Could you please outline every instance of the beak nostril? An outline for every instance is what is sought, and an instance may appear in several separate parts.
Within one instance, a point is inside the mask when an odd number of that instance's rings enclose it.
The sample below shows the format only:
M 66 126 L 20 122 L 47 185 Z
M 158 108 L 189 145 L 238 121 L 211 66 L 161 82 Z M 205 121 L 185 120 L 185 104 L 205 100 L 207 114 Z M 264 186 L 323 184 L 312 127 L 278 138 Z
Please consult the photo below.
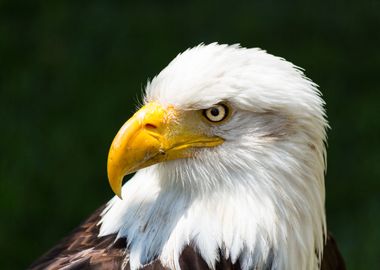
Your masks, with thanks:
M 148 124 L 145 124 L 145 128 L 148 129 L 155 129 L 158 127 L 150 123 L 146 123 Z

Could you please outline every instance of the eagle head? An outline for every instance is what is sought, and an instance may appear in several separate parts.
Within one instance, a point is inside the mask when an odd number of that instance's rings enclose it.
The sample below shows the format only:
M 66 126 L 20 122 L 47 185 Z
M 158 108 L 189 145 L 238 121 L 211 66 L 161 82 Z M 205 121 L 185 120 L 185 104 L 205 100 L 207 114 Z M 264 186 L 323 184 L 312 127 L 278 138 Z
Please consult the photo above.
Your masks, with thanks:
M 146 86 L 144 104 L 120 129 L 111 146 L 108 159 L 108 175 L 111 188 L 122 200 L 114 197 L 103 217 L 101 234 L 116 233 L 127 238 L 131 251 L 131 263 L 137 267 L 157 257 L 172 268 L 178 268 L 177 261 L 183 247 L 192 243 L 210 266 L 214 265 L 219 250 L 234 261 L 239 260 L 244 269 L 260 268 L 269 262 L 283 269 L 314 269 L 318 264 L 323 247 L 323 236 L 325 232 L 324 191 L 325 143 L 327 122 L 325 118 L 324 103 L 315 84 L 305 77 L 301 70 L 289 62 L 258 49 L 248 49 L 235 45 L 231 46 L 214 44 L 200 45 L 181 53 Z M 137 171 L 136 176 L 122 187 L 123 176 Z

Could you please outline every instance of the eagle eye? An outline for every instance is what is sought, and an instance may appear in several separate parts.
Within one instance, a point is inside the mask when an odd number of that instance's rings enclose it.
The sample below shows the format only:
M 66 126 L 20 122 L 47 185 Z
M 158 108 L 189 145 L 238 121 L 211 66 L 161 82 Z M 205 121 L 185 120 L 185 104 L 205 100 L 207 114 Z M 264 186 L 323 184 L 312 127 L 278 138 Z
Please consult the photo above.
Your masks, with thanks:
M 228 113 L 229 111 L 227 106 L 223 104 L 218 104 L 204 110 L 203 113 L 207 120 L 211 121 L 212 122 L 220 122 L 225 119 L 228 115 Z

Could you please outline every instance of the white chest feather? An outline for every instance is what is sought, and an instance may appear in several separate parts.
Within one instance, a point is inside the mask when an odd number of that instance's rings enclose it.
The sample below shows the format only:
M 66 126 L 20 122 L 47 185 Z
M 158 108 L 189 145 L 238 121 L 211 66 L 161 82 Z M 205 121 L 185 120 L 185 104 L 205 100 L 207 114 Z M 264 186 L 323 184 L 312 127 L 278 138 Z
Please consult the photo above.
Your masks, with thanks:
M 272 188 L 259 185 L 255 187 L 235 185 L 233 189 L 222 189 L 206 194 L 183 193 L 183 187 L 173 188 L 162 187 L 158 178 L 157 165 L 140 171 L 123 187 L 123 201 L 116 197 L 111 200 L 101 222 L 100 235 L 117 233 L 119 237 L 126 237 L 130 251 L 129 257 L 131 269 L 136 269 L 158 257 L 164 265 L 172 269 L 180 269 L 178 262 L 179 257 L 185 245 L 193 245 L 212 269 L 218 258 L 220 251 L 233 262 L 239 260 L 243 269 L 261 269 L 270 265 L 272 269 L 317 269 L 318 260 L 314 250 L 321 251 L 324 216 L 314 219 L 312 213 L 302 213 L 308 210 L 306 205 L 295 205 L 291 202 L 286 202 L 286 195 L 278 200 L 272 200 L 277 194 L 269 194 Z

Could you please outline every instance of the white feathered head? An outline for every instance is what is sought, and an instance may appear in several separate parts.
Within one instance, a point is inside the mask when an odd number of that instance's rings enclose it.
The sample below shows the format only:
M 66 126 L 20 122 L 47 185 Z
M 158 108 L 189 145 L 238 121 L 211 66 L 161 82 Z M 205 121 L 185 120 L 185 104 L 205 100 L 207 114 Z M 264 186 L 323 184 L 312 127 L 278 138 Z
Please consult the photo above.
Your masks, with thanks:
M 236 204 L 242 216 L 239 224 L 224 226 L 222 217 L 215 217 L 222 225 L 216 224 L 216 246 L 237 259 L 253 253 L 264 262 L 270 253 L 277 259 L 276 263 L 284 269 L 311 269 L 315 267 L 322 250 L 325 226 L 324 197 L 325 142 L 327 124 L 322 100 L 315 84 L 305 77 L 300 69 L 281 58 L 271 55 L 260 49 L 247 49 L 236 45 L 230 46 L 215 44 L 203 45 L 190 49 L 179 55 L 147 85 L 145 104 L 120 130 L 111 147 L 108 162 L 108 173 L 111 186 L 117 195 L 122 196 L 122 179 L 126 174 L 151 166 L 143 171 L 152 173 L 160 194 L 176 194 L 173 200 L 185 200 L 187 204 L 204 201 L 205 213 L 208 207 L 221 215 L 230 216 L 224 206 L 218 206 L 212 199 L 227 200 L 229 204 Z M 243 239 L 235 249 L 224 230 L 234 230 Z M 158 245 L 163 251 L 173 232 L 169 230 Z M 209 256 L 207 248 L 198 246 L 205 257 Z M 189 210 L 189 206 L 177 211 L 179 216 Z M 197 238 L 188 232 L 189 242 Z M 253 266 L 247 258 L 244 265 Z

